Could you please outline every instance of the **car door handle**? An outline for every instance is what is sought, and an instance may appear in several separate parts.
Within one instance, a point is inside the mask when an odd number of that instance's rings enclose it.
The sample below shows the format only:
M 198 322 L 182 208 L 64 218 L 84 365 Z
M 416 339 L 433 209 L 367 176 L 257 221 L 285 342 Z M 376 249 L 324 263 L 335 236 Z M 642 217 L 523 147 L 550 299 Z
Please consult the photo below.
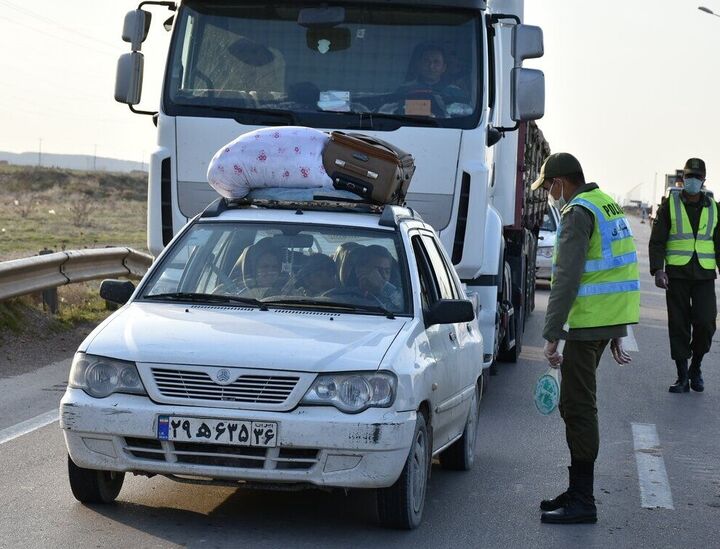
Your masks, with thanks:
M 456 342 L 457 337 L 454 331 L 450 331 L 452 332 L 449 332 L 449 338 L 452 342 Z

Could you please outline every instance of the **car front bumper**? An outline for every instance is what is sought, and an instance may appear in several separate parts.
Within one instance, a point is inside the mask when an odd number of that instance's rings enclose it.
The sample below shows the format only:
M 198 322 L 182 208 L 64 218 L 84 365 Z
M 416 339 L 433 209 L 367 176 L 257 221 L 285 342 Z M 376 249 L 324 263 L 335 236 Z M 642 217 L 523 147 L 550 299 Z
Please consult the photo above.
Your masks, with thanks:
M 416 422 L 416 412 L 398 412 L 391 409 L 372 408 L 358 414 L 345 414 L 330 406 L 300 407 L 290 412 L 269 412 L 156 404 L 144 396 L 118 394 L 102 399 L 90 397 L 82 390 L 69 388 L 60 403 L 60 420 L 69 453 L 76 465 L 91 469 L 187 476 L 268 484 L 294 483 L 333 487 L 362 488 L 386 487 L 392 485 L 401 473 L 409 453 Z M 158 416 L 178 416 L 232 420 L 274 422 L 278 424 L 277 447 L 268 449 L 197 443 L 180 443 L 158 439 Z

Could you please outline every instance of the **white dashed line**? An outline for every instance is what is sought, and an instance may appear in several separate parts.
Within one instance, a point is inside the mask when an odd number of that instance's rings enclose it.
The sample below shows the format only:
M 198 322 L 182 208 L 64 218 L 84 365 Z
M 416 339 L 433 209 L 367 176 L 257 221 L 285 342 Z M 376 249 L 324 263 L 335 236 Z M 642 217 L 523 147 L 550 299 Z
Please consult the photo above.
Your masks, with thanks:
M 0 430 L 0 444 L 3 444 L 7 442 L 45 426 L 58 420 L 59 416 L 59 411 L 54 409 L 5 429 Z
M 642 508 L 659 508 L 674 509 L 671 491 L 655 425 L 650 424 L 631 423 L 632 427 L 636 461 L 639 480 L 641 503 Z

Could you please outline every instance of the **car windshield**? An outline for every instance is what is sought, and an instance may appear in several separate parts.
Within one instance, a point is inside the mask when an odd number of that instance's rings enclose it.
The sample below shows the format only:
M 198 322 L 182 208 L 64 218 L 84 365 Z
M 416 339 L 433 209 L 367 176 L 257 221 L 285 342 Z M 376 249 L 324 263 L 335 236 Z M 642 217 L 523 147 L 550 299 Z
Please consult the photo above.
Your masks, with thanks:
M 347 4 L 342 7 L 274 2 L 243 3 L 191 1 L 183 3 L 173 38 L 171 61 L 166 79 L 165 107 L 168 114 L 235 117 L 246 123 L 387 129 L 404 125 L 424 125 L 463 128 L 473 128 L 478 116 L 480 63 L 479 58 L 480 31 L 478 12 L 456 9 L 451 10 L 420 6 L 388 6 L 376 3 Z
M 158 301 L 190 301 L 265 308 L 270 307 L 315 308 L 375 314 L 410 314 L 409 284 L 406 266 L 398 234 L 391 231 L 317 225 L 232 222 L 202 222 L 194 225 L 174 244 L 142 289 L 141 299 Z
M 543 230 L 551 232 L 555 232 L 557 228 L 554 215 L 549 209 L 544 215 L 543 222 L 541 226 L 541 230 Z

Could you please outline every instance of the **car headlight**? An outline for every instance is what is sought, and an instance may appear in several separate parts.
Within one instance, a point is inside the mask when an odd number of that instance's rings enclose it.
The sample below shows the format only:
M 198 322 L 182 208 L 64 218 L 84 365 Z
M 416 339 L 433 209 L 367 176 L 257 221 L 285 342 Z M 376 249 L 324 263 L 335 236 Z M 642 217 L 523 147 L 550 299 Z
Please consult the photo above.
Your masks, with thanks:
M 88 395 L 98 398 L 103 398 L 115 393 L 147 394 L 138 373 L 135 363 L 124 361 L 78 352 L 74 357 L 70 371 L 69 382 L 70 387 L 83 389 Z
M 389 407 L 394 401 L 397 383 L 396 377 L 388 372 L 374 372 L 370 373 L 351 373 L 319 375 L 301 401 L 302 404 L 331 405 L 346 413 L 358 413 L 370 407 Z
M 542 247 L 538 248 L 538 254 L 543 257 L 548 258 L 552 258 L 553 254 L 553 247 Z

